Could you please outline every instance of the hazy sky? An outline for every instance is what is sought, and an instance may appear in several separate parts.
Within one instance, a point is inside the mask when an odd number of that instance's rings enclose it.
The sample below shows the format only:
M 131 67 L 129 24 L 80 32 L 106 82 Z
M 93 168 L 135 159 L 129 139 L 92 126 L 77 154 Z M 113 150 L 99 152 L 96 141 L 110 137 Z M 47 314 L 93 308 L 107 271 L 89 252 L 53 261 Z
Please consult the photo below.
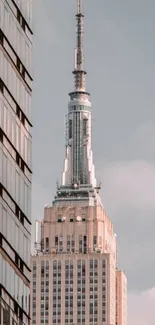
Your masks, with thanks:
M 88 72 L 87 79 L 87 89 L 91 93 L 93 130 L 93 148 L 97 179 L 102 182 L 102 198 L 105 209 L 114 223 L 118 241 L 119 265 L 128 274 L 129 300 L 129 325 L 155 325 L 155 319 L 154 307 L 155 303 L 155 40 L 154 36 L 155 28 L 155 0 L 84 0 L 85 26 L 85 66 Z M 35 0 L 33 9 L 34 25 L 34 40 L 33 63 L 34 69 L 33 106 L 33 187 L 32 215 L 34 220 L 43 216 L 44 204 L 51 204 L 56 188 L 56 181 L 60 179 L 62 170 L 65 150 L 64 144 L 65 118 L 69 98 L 68 93 L 73 90 L 73 77 L 71 73 L 73 69 L 75 38 L 76 33 L 74 13 L 76 9 L 75 0 Z

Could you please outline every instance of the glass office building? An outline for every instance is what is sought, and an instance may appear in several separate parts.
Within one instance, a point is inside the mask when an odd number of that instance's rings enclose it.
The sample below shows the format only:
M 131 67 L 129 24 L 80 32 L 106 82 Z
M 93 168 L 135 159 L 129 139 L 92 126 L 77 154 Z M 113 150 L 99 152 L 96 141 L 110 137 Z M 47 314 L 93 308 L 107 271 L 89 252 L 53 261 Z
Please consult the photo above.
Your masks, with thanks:
M 32 45 L 32 0 L 0 0 L 0 325 L 7 325 L 30 324 L 30 305 L 29 301 L 30 297 L 29 289 L 30 283 L 30 250 L 31 228 L 31 177 L 32 173 L 31 168 L 31 104 L 32 82 L 32 69 L 31 65 Z

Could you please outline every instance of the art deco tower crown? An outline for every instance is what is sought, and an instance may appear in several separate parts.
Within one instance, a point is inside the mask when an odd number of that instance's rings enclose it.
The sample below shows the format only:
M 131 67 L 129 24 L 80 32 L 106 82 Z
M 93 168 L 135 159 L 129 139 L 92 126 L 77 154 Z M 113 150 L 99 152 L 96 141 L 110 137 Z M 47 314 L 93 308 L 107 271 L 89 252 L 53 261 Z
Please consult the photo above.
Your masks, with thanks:
M 75 89 L 69 94 L 70 98 L 68 105 L 68 113 L 66 117 L 66 154 L 64 166 L 64 170 L 62 176 L 61 186 L 58 188 L 57 195 L 54 202 L 55 203 L 62 201 L 67 198 L 70 200 L 79 200 L 79 198 L 87 201 L 91 199 L 99 199 L 98 193 L 98 189 L 96 186 L 96 180 L 93 162 L 91 124 L 91 103 L 89 99 L 89 94 L 86 90 L 86 72 L 84 68 L 83 39 L 84 29 L 83 21 L 84 17 L 82 10 L 81 0 L 77 0 L 77 12 L 76 16 L 77 24 L 77 39 L 75 53 L 75 61 L 73 75 L 74 73 L 75 85 Z

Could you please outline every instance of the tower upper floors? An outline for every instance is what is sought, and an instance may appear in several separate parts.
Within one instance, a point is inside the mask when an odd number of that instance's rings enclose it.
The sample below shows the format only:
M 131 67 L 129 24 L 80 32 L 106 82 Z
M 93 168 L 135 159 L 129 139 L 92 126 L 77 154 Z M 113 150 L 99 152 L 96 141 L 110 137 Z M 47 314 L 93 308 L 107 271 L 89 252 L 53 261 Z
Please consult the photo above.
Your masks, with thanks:
M 60 324 L 64 325 L 71 324 L 87 325 L 92 324 L 100 324 L 104 325 L 108 324 L 115 325 L 115 286 L 116 288 L 115 276 L 116 264 L 112 254 L 105 254 L 94 252 L 93 253 L 81 254 L 54 254 L 38 255 L 32 257 L 31 307 L 31 312 L 32 324 L 38 325 L 42 323 L 47 324 Z
M 41 243 L 40 250 L 43 254 L 50 253 L 61 254 L 72 253 L 70 254 L 79 253 L 83 253 L 85 254 L 93 252 L 104 253 L 112 253 L 116 260 L 116 235 L 114 234 L 113 225 L 111 221 L 105 212 L 103 207 L 100 205 L 92 206 L 84 205 L 79 202 L 79 203 L 72 205 L 45 207 L 44 212 L 44 219 L 40 222 L 36 222 L 36 242 Z M 38 237 L 39 232 L 38 223 L 41 228 L 41 238 Z

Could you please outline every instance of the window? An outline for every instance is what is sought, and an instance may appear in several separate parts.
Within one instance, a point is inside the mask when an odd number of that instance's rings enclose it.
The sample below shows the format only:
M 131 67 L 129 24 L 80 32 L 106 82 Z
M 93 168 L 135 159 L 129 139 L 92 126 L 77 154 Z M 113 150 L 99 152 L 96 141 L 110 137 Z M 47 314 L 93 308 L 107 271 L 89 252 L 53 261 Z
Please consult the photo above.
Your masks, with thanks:
M 93 245 L 96 245 L 97 243 L 97 236 L 93 236 Z
M 88 120 L 86 119 L 84 119 L 83 122 L 83 135 L 86 136 L 87 134 L 87 124 Z
M 86 221 L 85 214 L 83 214 L 82 217 L 82 221 Z
M 4 55 L 2 55 L 3 65 L 4 63 L 4 68 L 3 81 L 4 79 L 3 88 L 4 96 L 7 98 L 14 111 L 16 111 L 16 106 L 17 102 L 18 104 L 22 109 L 23 113 L 27 116 L 27 119 L 31 120 L 31 114 L 30 116 L 31 111 L 30 107 L 31 99 L 31 92 L 29 88 L 28 88 L 26 84 L 24 85 L 19 76 L 14 70 L 15 70 L 12 66 L 12 64 L 7 59 L 6 60 Z M 11 98 L 5 85 L 8 85 L 9 91 L 12 93 Z M 27 101 L 24 100 L 25 96 L 27 96 Z M 18 93 L 17 90 L 17 85 L 18 87 Z
M 58 215 L 58 222 L 62 222 L 62 216 L 60 215 Z
M 72 137 L 72 120 L 69 120 L 69 139 L 73 138 Z
M 55 236 L 55 244 L 57 247 L 58 243 L 58 236 Z
M 87 251 L 87 236 L 84 236 L 84 239 L 83 246 L 84 244 L 83 251 L 85 255 Z
M 98 260 L 95 260 L 94 263 L 94 267 L 97 268 L 98 266 Z
M 49 250 L 49 237 L 46 237 L 46 250 Z

